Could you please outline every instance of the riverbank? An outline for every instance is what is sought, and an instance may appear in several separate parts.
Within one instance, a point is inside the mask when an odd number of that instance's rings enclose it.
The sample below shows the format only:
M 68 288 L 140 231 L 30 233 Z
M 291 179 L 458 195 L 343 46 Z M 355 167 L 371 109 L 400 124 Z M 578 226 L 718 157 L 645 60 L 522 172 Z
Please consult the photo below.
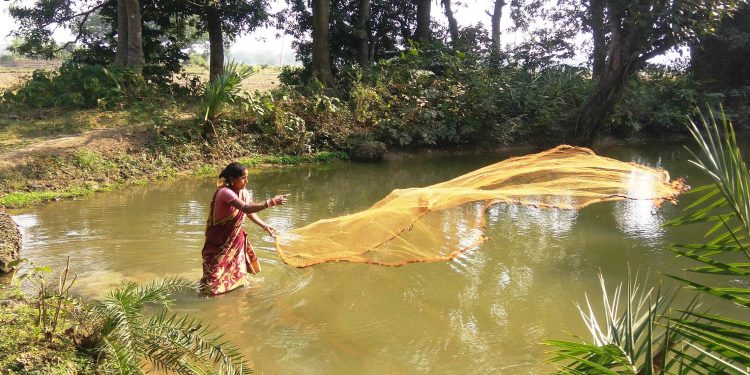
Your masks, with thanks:
M 242 145 L 243 140 L 229 135 L 224 141 L 209 145 L 198 136 L 199 127 L 196 123 L 197 102 L 164 100 L 161 104 L 137 105 L 114 111 L 101 111 L 87 110 L 62 112 L 29 110 L 5 114 L 0 121 L 0 139 L 17 147 L 7 146 L 0 154 L 0 207 L 18 208 L 48 201 L 81 197 L 95 192 L 110 191 L 133 185 L 145 184 L 151 181 L 175 178 L 181 175 L 216 176 L 223 165 L 233 160 L 238 160 L 253 168 L 328 161 L 348 158 L 344 152 L 319 152 L 306 155 L 267 154 L 260 145 Z

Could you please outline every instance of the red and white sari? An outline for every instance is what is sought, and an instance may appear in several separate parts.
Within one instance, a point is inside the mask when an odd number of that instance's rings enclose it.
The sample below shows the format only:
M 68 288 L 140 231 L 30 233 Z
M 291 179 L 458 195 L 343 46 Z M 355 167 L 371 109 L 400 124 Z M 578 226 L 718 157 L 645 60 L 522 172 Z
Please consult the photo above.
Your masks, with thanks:
M 203 266 L 203 276 L 200 282 L 201 286 L 201 293 L 215 295 L 227 292 L 245 284 L 248 271 L 252 269 L 250 262 L 257 261 L 257 257 L 249 242 L 248 237 L 242 227 L 246 214 L 236 209 L 231 208 L 228 215 L 217 219 L 214 214 L 216 210 L 216 197 L 222 188 L 217 189 L 212 200 L 207 224 L 205 244 L 202 250 Z M 247 191 L 243 189 L 238 198 L 245 202 L 250 202 Z

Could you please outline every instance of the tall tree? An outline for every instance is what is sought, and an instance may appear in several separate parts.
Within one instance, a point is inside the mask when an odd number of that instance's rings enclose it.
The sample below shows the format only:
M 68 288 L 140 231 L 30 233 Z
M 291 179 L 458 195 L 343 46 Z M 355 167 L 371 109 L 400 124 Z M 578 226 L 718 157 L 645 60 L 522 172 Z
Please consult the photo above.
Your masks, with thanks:
M 370 16 L 370 0 L 359 0 L 358 7 L 358 11 L 356 21 L 357 54 L 357 60 L 362 67 L 370 65 L 371 59 L 370 50 L 370 34 L 367 27 Z
M 604 22 L 605 18 L 604 11 L 604 0 L 589 0 L 588 12 L 588 16 L 584 21 L 582 25 L 587 26 L 591 29 L 593 46 L 592 57 L 592 75 L 598 80 L 604 71 L 607 53 L 606 46 L 606 31 L 604 27 Z
M 417 23 L 416 30 L 414 38 L 420 43 L 424 43 L 430 38 L 431 34 L 430 21 L 431 23 L 431 0 L 417 0 L 416 8 L 417 6 Z
M 268 22 L 268 0 L 201 0 L 193 2 L 188 2 L 186 12 L 196 15 L 198 21 L 195 26 L 197 30 L 204 31 L 208 34 L 209 42 L 209 76 L 212 83 L 223 73 L 225 58 L 224 46 L 227 42 L 233 40 L 239 33 L 252 31 Z
M 330 0 L 329 25 L 329 40 L 330 62 L 334 75 L 341 66 L 362 62 L 359 56 L 364 55 L 363 40 L 360 35 L 368 34 L 368 63 L 399 55 L 409 39 L 413 39 L 416 22 L 416 10 L 415 3 L 411 1 L 394 2 L 390 0 L 369 0 L 369 14 L 362 33 L 358 30 L 363 30 L 359 23 L 363 0 Z M 302 61 L 307 73 L 311 75 L 312 67 L 312 42 L 309 37 L 313 27 L 312 6 L 307 0 L 287 0 L 288 7 L 277 15 L 277 25 L 294 38 L 293 45 L 297 53 L 298 60 Z
M 505 0 L 494 0 L 494 6 L 493 13 L 488 15 L 492 16 L 491 17 L 491 28 L 492 50 L 492 61 L 498 62 L 501 58 L 503 54 L 502 52 L 501 39 L 501 23 L 503 7 L 505 6 L 506 2 Z
M 725 16 L 735 9 L 740 0 L 703 0 L 669 3 L 662 0 L 604 0 L 604 11 L 601 15 L 609 42 L 607 54 L 603 69 L 595 86 L 585 101 L 564 121 L 569 131 L 568 142 L 579 144 L 591 144 L 601 126 L 608 120 L 621 96 L 629 79 L 635 75 L 650 58 L 660 55 L 677 46 L 685 44 L 708 31 Z M 587 7 L 591 8 L 592 3 L 586 3 Z M 596 14 L 589 9 L 589 14 Z
M 117 7 L 116 11 L 117 23 L 117 30 L 128 30 L 128 22 L 126 0 L 117 0 Z M 127 48 L 117 48 L 114 61 L 114 64 L 118 66 L 123 66 L 127 65 Z M 128 46 L 128 32 L 117 32 L 117 46 Z
M 11 6 L 11 14 L 18 22 L 20 27 L 13 33 L 23 41 L 17 48 L 18 52 L 27 55 L 53 57 L 63 49 L 75 46 L 74 55 L 76 61 L 97 64 L 115 63 L 123 66 L 145 60 L 150 62 L 144 66 L 144 73 L 163 82 L 171 81 L 173 74 L 181 69 L 181 63 L 187 59 L 185 51 L 195 41 L 202 40 L 209 31 L 208 22 L 212 20 L 212 29 L 220 32 L 210 34 L 220 41 L 213 44 L 214 54 L 221 63 L 212 64 L 212 68 L 220 70 L 223 65 L 224 43 L 242 32 L 251 31 L 268 21 L 268 0 L 198 0 L 194 1 L 168 0 L 141 2 L 137 0 L 38 0 L 30 7 Z M 76 39 L 59 46 L 52 37 L 52 30 L 59 26 L 71 30 Z M 139 14 L 128 15 L 128 4 L 139 4 L 131 10 L 140 10 Z M 104 27 L 87 27 L 95 16 Z M 210 9 L 217 10 L 219 22 L 215 22 L 217 17 L 207 17 Z M 132 27 L 133 35 L 141 35 L 140 39 L 130 37 L 130 32 L 121 31 Z M 130 58 L 127 51 L 131 49 L 135 52 Z M 128 22 L 139 17 L 141 22 Z
M 334 84 L 334 80 L 330 60 L 329 22 L 330 8 L 330 0 L 312 0 L 312 37 L 313 41 L 312 50 L 312 60 L 311 69 L 312 75 L 321 81 L 324 85 L 329 86 Z
M 127 30 L 118 30 L 118 33 L 127 32 L 127 66 L 139 72 L 142 71 L 145 60 L 143 48 L 142 21 L 139 0 L 125 0 L 127 19 Z M 125 46 L 118 46 L 119 50 Z
M 222 29 L 222 25 L 220 11 L 217 3 L 211 3 L 206 5 L 206 27 L 209 38 L 209 78 L 210 82 L 214 82 L 223 73 L 225 56 L 224 55 L 224 41 Z
M 88 19 L 111 2 L 106 0 L 90 3 L 78 1 L 46 1 L 38 0 L 31 6 L 26 7 L 13 4 L 9 7 L 9 13 L 15 20 L 17 28 L 11 33 L 20 39 L 21 43 L 13 47 L 15 52 L 24 55 L 37 57 L 52 58 L 61 51 L 66 49 L 80 41 L 87 34 L 86 25 Z M 58 26 L 67 29 L 74 35 L 74 39 L 60 45 L 52 38 L 53 30 Z
M 458 25 L 451 7 L 451 0 L 441 0 L 443 7 L 445 15 L 448 21 L 450 35 L 451 37 L 451 43 L 454 49 L 458 49 L 460 44 L 459 39 L 459 32 Z

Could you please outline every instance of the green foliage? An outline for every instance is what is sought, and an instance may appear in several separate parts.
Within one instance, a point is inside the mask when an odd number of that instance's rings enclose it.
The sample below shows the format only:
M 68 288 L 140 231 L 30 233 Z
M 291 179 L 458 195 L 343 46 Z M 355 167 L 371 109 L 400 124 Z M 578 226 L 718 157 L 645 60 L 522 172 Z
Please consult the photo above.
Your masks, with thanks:
M 701 93 L 701 88 L 698 83 L 691 75 L 680 72 L 670 71 L 656 67 L 650 67 L 630 82 L 629 88 L 616 108 L 611 120 L 609 132 L 619 136 L 630 136 L 639 132 L 658 135 L 667 135 L 684 132 L 684 120 L 686 116 L 691 115 L 699 102 L 710 102 L 711 98 Z
M 370 0 L 370 15 L 367 26 L 374 61 L 390 58 L 399 55 L 401 45 L 406 45 L 416 27 L 416 3 L 409 1 L 394 1 Z M 330 4 L 329 25 L 329 38 L 331 61 L 332 66 L 335 72 L 341 67 L 356 65 L 356 32 L 353 22 L 352 16 L 357 14 L 359 1 L 351 0 L 332 0 Z M 277 15 L 279 27 L 284 29 L 286 33 L 293 36 L 296 40 L 293 44 L 296 50 L 297 59 L 302 61 L 304 66 L 309 67 L 311 61 L 312 47 L 312 42 L 307 36 L 312 29 L 312 10 L 309 2 L 302 0 L 290 0 L 286 9 Z M 309 71 L 304 77 L 310 78 Z
M 47 281 L 51 268 L 30 265 L 15 273 L 12 283 L 15 289 L 12 298 L 18 301 L 10 311 L 3 305 L 0 309 L 0 317 L 3 321 L 0 331 L 15 340 L 0 339 L 0 364 L 5 372 L 66 374 L 71 373 L 94 373 L 143 374 L 147 363 L 160 371 L 182 374 L 204 374 L 208 373 L 239 374 L 252 372 L 237 349 L 206 325 L 197 320 L 184 315 L 167 313 L 172 303 L 172 294 L 179 292 L 197 292 L 197 284 L 178 278 L 161 279 L 142 286 L 128 281 L 107 293 L 105 297 L 88 304 L 71 297 L 68 292 L 76 277 L 67 267 L 62 272 L 56 288 Z M 30 301 L 19 291 L 31 285 L 33 293 Z M 162 307 L 161 311 L 147 313 L 147 307 Z M 8 292 L 0 291 L 3 296 Z
M 706 84 L 713 91 L 724 91 L 750 85 L 750 62 L 747 57 L 750 52 L 750 3 L 742 2 L 737 12 L 730 17 L 723 17 L 720 23 L 711 34 L 704 37 L 692 48 L 691 69 L 698 79 Z
M 133 71 L 127 69 L 94 65 L 79 65 L 67 63 L 62 65 L 57 71 L 35 70 L 31 78 L 15 91 L 6 91 L 3 96 L 4 101 L 21 104 L 36 108 L 49 108 L 53 107 L 70 108 L 111 108 L 124 103 L 127 98 L 141 96 L 148 90 L 148 86 L 141 76 Z
M 3 303 L 0 308 L 0 364 L 3 374 L 47 374 L 56 375 L 79 374 L 97 374 L 94 358 L 77 350 L 77 341 L 85 329 L 84 322 L 79 321 L 75 318 L 62 320 L 56 334 L 45 335 L 39 324 L 39 310 L 32 301 L 27 299 L 22 295 L 17 294 L 14 288 L 0 284 L 0 299 Z M 64 310 L 75 310 L 74 305 L 65 303 Z M 47 319 L 53 318 L 48 314 Z
M 719 285 L 713 286 L 694 282 L 684 278 L 672 276 L 687 286 L 700 292 L 718 297 L 726 303 L 739 306 L 744 318 L 736 319 L 720 314 L 691 314 L 685 318 L 672 320 L 675 329 L 689 339 L 691 343 L 708 356 L 724 362 L 731 366 L 730 373 L 744 373 L 750 366 L 750 322 L 747 318 L 750 307 L 750 289 L 746 286 L 750 278 L 750 253 L 748 240 L 750 236 L 750 174 L 744 161 L 732 126 L 723 113 L 718 116 L 709 110 L 709 119 L 702 117 L 700 125 L 691 122 L 690 131 L 699 146 L 699 152 L 693 152 L 692 163 L 713 180 L 713 184 L 694 190 L 700 197 L 687 209 L 684 216 L 672 221 L 667 225 L 687 225 L 697 223 L 710 223 L 714 225 L 706 232 L 707 243 L 695 244 L 676 244 L 669 248 L 677 254 L 692 259 L 703 264 L 688 271 L 724 276 Z
M 551 142 L 561 130 L 556 128 L 560 119 L 579 102 L 589 86 L 583 71 L 563 66 L 535 72 L 509 67 L 498 69 L 484 64 L 468 53 L 455 53 L 442 49 L 421 51 L 413 47 L 400 57 L 377 65 L 374 71 L 364 73 L 359 81 L 355 80 L 349 95 L 355 119 L 362 121 L 365 129 L 373 127 L 378 139 L 390 144 L 406 146 L 463 144 L 477 142 L 506 143 L 518 138 L 541 143 Z
M 106 356 L 103 365 L 107 372 L 124 373 L 142 373 L 145 359 L 151 362 L 157 369 L 181 373 L 203 373 L 217 366 L 220 373 L 231 374 L 249 373 L 249 368 L 240 355 L 238 349 L 222 339 L 222 335 L 216 333 L 197 320 L 163 311 L 149 318 L 145 314 L 145 308 L 149 305 L 155 305 L 167 308 L 172 304 L 171 294 L 178 292 L 196 292 L 197 284 L 178 278 L 158 280 L 146 285 L 140 285 L 127 281 L 93 304 L 92 313 L 102 319 L 102 353 Z
M 223 106 L 236 100 L 240 91 L 240 83 L 258 70 L 250 66 L 242 65 L 232 61 L 228 63 L 224 66 L 224 72 L 212 82 L 207 85 L 205 90 L 203 103 L 201 109 L 203 121 L 215 121 L 220 114 Z
M 302 156 L 296 155 L 261 156 L 257 156 L 246 158 L 241 158 L 240 162 L 245 165 L 250 166 L 255 166 L 267 164 L 288 165 L 295 165 L 305 163 L 313 163 L 330 162 L 336 160 L 348 160 L 348 155 L 341 151 L 324 151 L 309 155 Z

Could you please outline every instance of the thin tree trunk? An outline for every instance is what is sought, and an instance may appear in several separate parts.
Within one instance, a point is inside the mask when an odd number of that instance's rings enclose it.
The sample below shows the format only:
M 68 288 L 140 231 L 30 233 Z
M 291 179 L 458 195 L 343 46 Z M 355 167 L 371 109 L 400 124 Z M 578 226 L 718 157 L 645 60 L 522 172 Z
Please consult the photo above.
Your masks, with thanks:
M 605 35 L 606 31 L 604 27 L 604 4 L 603 0 L 590 0 L 590 4 L 589 21 L 592 32 L 593 45 L 592 60 L 592 73 L 594 78 L 598 79 L 603 74 L 606 60 L 606 46 Z
M 317 77 L 326 87 L 335 84 L 330 63 L 329 27 L 330 0 L 312 0 L 313 24 L 312 36 L 313 40 L 312 61 L 311 67 L 313 76 Z
M 445 15 L 448 21 L 449 26 L 449 30 L 451 37 L 451 42 L 454 49 L 458 49 L 460 43 L 459 38 L 459 34 L 458 25 L 451 8 L 451 0 L 442 0 L 442 3 L 444 10 Z
M 141 73 L 145 61 L 142 42 L 142 23 L 139 0 L 124 0 L 127 9 L 128 21 L 128 40 L 127 66 L 132 68 Z
M 431 0 L 417 0 L 417 26 L 415 36 L 416 40 L 421 43 L 425 43 L 429 38 L 431 33 L 430 28 Z
M 495 0 L 493 13 L 491 16 L 492 47 L 493 61 L 499 62 L 503 54 L 501 44 L 501 26 L 502 10 L 505 5 L 505 0 Z
M 209 47 L 210 51 L 209 58 L 209 77 L 210 83 L 214 81 L 223 73 L 224 65 L 224 48 L 223 35 L 221 27 L 221 20 L 219 10 L 214 6 L 210 6 L 207 11 L 206 16 L 208 36 L 209 36 Z
M 367 23 L 370 17 L 370 0 L 359 0 L 358 16 L 356 22 L 356 33 L 358 49 L 357 52 L 357 57 L 359 64 L 363 67 L 369 66 L 371 61 L 369 57 L 370 51 L 369 33 L 367 29 Z
M 117 33 L 117 46 L 116 55 L 114 61 L 114 65 L 121 66 L 127 66 L 128 42 L 128 21 L 127 8 L 124 0 L 117 0 L 117 20 L 118 24 Z

